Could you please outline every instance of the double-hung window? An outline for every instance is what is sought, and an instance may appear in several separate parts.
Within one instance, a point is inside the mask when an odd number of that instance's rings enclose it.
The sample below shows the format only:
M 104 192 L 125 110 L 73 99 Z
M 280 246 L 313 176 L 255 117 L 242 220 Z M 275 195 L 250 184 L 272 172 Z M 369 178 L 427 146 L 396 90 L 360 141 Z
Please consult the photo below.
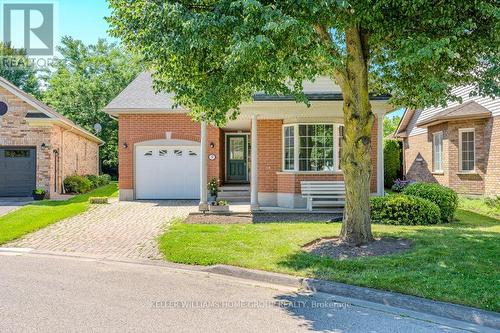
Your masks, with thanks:
M 460 172 L 473 172 L 475 169 L 475 134 L 474 129 L 459 129 L 459 154 Z
M 342 134 L 341 125 L 333 124 L 297 124 L 295 125 L 285 125 L 283 131 L 284 144 L 283 145 L 284 150 L 283 157 L 283 167 L 284 171 L 322 172 L 334 171 L 338 171 L 340 163 L 339 156 L 339 150 L 341 150 L 341 132 Z
M 433 172 L 443 172 L 443 132 L 436 132 L 438 133 L 433 133 Z

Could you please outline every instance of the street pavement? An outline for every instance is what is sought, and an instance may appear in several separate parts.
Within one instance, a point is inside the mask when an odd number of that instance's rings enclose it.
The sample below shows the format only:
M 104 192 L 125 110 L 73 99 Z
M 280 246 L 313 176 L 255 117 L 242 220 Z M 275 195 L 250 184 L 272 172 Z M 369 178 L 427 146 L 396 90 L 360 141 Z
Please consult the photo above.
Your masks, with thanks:
M 462 332 L 469 327 L 458 322 L 443 320 L 423 315 L 409 316 L 393 308 L 368 303 L 360 304 L 339 301 L 333 295 L 300 293 L 288 287 L 269 285 L 202 272 L 166 267 L 139 262 L 124 262 L 77 257 L 31 254 L 4 253 L 0 251 L 0 332 L 194 332 L 406 332 Z

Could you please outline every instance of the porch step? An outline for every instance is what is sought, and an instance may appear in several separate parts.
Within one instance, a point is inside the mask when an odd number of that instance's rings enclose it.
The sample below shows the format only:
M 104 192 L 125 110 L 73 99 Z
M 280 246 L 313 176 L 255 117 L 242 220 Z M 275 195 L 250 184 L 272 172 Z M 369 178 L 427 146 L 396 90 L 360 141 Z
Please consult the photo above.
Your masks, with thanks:
M 217 198 L 220 200 L 225 200 L 229 202 L 250 202 L 250 186 L 246 185 L 227 185 L 219 188 L 219 192 Z
M 248 185 L 224 185 L 219 188 L 219 192 L 246 192 L 250 193 L 250 186 Z

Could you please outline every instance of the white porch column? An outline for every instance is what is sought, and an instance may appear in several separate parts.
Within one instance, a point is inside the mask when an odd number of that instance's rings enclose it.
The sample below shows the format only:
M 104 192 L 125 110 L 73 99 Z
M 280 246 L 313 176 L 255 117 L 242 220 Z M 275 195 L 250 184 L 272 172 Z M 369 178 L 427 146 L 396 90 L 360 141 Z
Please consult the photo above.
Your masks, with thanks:
M 207 125 L 205 121 L 202 121 L 201 124 L 200 160 L 201 158 L 200 165 L 200 198 L 199 211 L 208 211 L 208 191 L 207 187 L 208 181 L 208 146 L 207 129 Z
M 385 195 L 384 180 L 384 146 L 383 142 L 384 136 L 384 123 L 385 111 L 378 111 L 377 114 L 377 196 L 381 196 Z
M 253 114 L 252 118 L 251 131 L 251 211 L 259 210 L 258 191 L 258 143 L 257 124 L 257 120 L 258 116 Z

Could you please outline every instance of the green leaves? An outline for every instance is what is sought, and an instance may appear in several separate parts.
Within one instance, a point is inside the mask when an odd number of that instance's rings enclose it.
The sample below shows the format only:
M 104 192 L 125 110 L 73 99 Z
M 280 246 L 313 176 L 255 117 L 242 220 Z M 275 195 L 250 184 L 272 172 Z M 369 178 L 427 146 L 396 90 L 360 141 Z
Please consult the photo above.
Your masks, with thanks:
M 376 0 L 361 2 L 332 0 L 316 1 L 284 1 L 230 0 L 189 2 L 185 1 L 110 0 L 112 33 L 123 40 L 126 46 L 143 56 L 148 67 L 153 70 L 157 89 L 175 92 L 179 103 L 192 110 L 193 116 L 222 124 L 237 111 L 240 104 L 250 100 L 256 92 L 293 95 L 299 101 L 307 101 L 301 93 L 301 82 L 321 74 L 333 75 L 335 69 L 342 69 L 346 62 L 344 33 L 346 28 L 356 24 L 368 35 L 371 92 L 390 93 L 394 104 L 410 107 L 421 107 L 446 103 L 453 87 L 466 84 L 477 84 L 479 94 L 498 95 L 499 89 L 498 75 L 499 15 L 500 10 L 497 1 L 488 0 L 469 2 L 457 0 L 436 3 L 431 0 Z
M 55 64 L 55 68 L 47 78 L 48 88 L 43 96 L 43 100 L 59 112 L 94 134 L 94 124 L 98 123 L 102 125 L 103 131 L 97 135 L 106 142 L 101 148 L 100 156 L 106 172 L 116 173 L 118 161 L 117 138 L 118 134 L 117 123 L 101 110 L 127 86 L 130 82 L 142 69 L 137 58 L 125 52 L 120 48 L 103 40 L 99 40 L 95 45 L 85 45 L 82 41 L 73 39 L 69 37 L 64 37 L 59 51 L 63 58 Z

